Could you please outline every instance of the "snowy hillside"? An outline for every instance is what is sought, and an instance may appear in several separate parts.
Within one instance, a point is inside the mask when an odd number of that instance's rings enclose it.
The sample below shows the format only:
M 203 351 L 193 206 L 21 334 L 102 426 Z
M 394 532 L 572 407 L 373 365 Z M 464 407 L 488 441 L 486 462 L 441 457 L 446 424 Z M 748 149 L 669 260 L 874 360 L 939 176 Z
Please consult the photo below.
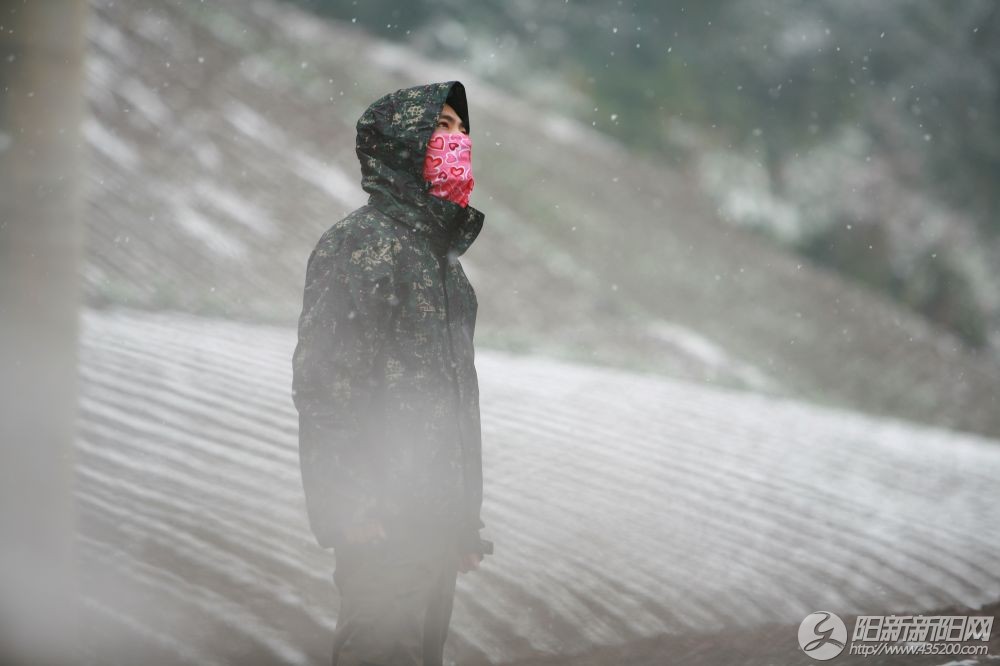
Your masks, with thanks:
M 496 553 L 480 570 L 460 577 L 447 656 L 462 664 L 501 663 L 547 652 L 565 653 L 667 633 L 756 626 L 769 621 L 796 622 L 815 609 L 875 613 L 953 603 L 980 604 L 1000 596 L 1000 517 L 995 510 L 1000 446 L 993 440 L 811 406 L 806 403 L 578 364 L 483 350 L 477 354 L 483 406 L 486 534 L 496 542 Z M 315 546 L 306 526 L 296 447 L 297 422 L 290 396 L 290 357 L 296 338 L 292 327 L 251 325 L 178 313 L 149 313 L 117 309 L 85 311 L 81 355 L 81 414 L 77 477 L 85 594 L 92 632 L 86 650 L 101 663 L 295 664 L 326 663 L 337 609 L 332 554 Z
M 591 129 L 485 84 L 440 60 L 432 62 L 347 25 L 329 24 L 276 0 L 221 0 L 213 3 L 92 0 L 87 68 L 89 117 L 84 128 L 90 159 L 87 200 L 88 261 L 84 275 L 89 303 L 177 309 L 229 318 L 291 324 L 299 311 L 306 256 L 321 232 L 364 200 L 354 148 L 354 123 L 368 103 L 391 89 L 433 80 L 461 79 L 469 89 L 478 181 L 472 202 L 487 214 L 486 228 L 462 261 L 480 295 L 480 345 L 650 371 L 716 385 L 746 388 L 1000 436 L 1000 368 L 995 360 L 976 356 L 908 311 L 827 272 L 810 268 L 758 239 L 720 223 L 710 197 L 700 191 L 693 174 L 638 160 Z

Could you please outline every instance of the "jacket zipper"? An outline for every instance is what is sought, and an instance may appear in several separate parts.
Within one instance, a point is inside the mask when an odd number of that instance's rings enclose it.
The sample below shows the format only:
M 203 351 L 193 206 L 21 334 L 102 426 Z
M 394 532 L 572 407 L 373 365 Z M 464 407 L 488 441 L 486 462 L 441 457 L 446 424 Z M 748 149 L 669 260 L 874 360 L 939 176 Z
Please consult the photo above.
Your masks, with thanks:
M 458 428 L 460 453 L 462 461 L 463 496 L 467 505 L 469 499 L 468 494 L 467 461 L 464 433 L 462 423 L 461 387 L 458 376 L 457 365 L 451 329 L 451 320 L 447 284 L 447 259 L 439 256 L 439 266 L 441 270 L 442 284 L 444 289 L 446 324 L 452 378 L 453 382 L 456 419 Z M 464 520 L 464 512 L 468 506 L 462 506 Z

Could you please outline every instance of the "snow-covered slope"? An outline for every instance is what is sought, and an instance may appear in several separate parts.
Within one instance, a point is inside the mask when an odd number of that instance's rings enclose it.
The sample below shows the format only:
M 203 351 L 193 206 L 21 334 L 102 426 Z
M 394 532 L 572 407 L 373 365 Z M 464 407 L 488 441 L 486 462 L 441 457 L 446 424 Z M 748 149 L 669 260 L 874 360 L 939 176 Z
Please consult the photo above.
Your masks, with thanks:
M 816 270 L 747 234 L 719 223 L 711 199 L 699 189 L 692 174 L 635 157 L 587 127 L 496 89 L 444 60 L 429 61 L 404 48 L 380 41 L 349 25 L 331 24 L 277 0 L 217 0 L 209 3 L 91 0 L 85 138 L 89 147 L 86 288 L 90 304 L 113 303 L 291 324 L 298 313 L 307 254 L 324 229 L 365 200 L 354 150 L 354 123 L 369 103 L 386 92 L 415 83 L 459 78 L 469 89 L 477 176 L 473 203 L 488 215 L 485 230 L 462 261 L 481 296 L 479 341 L 487 346 L 574 358 L 886 413 L 1000 437 L 1000 368 L 995 360 L 978 358 L 910 312 L 822 270 Z
M 1000 593 L 1000 516 L 996 512 L 1000 451 L 997 441 L 749 393 L 529 356 L 480 349 L 477 355 L 483 406 L 486 534 L 496 542 L 496 552 L 478 571 L 460 577 L 447 656 L 461 664 L 500 663 L 542 652 L 567 653 L 664 633 L 754 625 L 773 620 L 796 623 L 813 610 L 878 612 L 995 600 Z M 87 649 L 101 663 L 297 664 L 326 663 L 337 610 L 332 554 L 315 546 L 306 526 L 296 447 L 297 422 L 290 396 L 290 358 L 296 335 L 291 327 L 251 325 L 178 313 L 117 310 L 86 310 L 83 322 L 78 488 L 85 595 L 91 623 Z

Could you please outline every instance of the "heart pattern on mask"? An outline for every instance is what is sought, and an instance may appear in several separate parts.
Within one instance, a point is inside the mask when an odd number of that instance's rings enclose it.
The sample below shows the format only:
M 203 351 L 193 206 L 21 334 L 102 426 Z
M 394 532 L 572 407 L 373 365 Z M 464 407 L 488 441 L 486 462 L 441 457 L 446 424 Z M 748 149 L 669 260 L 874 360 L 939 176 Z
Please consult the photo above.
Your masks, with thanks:
M 475 183 L 472 171 L 471 156 L 471 139 L 465 133 L 435 133 L 428 142 L 423 171 L 424 179 L 432 183 L 429 194 L 452 201 L 464 207 L 468 205 L 469 197 Z

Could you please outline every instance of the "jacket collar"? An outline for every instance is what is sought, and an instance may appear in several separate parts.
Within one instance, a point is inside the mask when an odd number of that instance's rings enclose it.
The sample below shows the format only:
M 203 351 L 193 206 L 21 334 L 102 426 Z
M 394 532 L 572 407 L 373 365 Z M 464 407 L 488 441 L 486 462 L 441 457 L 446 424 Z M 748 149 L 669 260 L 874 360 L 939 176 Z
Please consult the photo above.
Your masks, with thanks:
M 362 187 L 369 195 L 369 203 L 390 217 L 428 238 L 437 253 L 460 256 L 470 247 L 482 229 L 485 215 L 471 205 L 466 207 L 429 194 L 431 184 L 423 179 L 423 166 L 427 143 L 434 131 L 440 111 L 453 88 L 465 99 L 464 87 L 458 80 L 401 89 L 380 98 L 371 104 L 362 115 L 357 124 L 356 152 L 361 163 Z M 470 123 L 466 121 L 467 127 L 471 133 Z

